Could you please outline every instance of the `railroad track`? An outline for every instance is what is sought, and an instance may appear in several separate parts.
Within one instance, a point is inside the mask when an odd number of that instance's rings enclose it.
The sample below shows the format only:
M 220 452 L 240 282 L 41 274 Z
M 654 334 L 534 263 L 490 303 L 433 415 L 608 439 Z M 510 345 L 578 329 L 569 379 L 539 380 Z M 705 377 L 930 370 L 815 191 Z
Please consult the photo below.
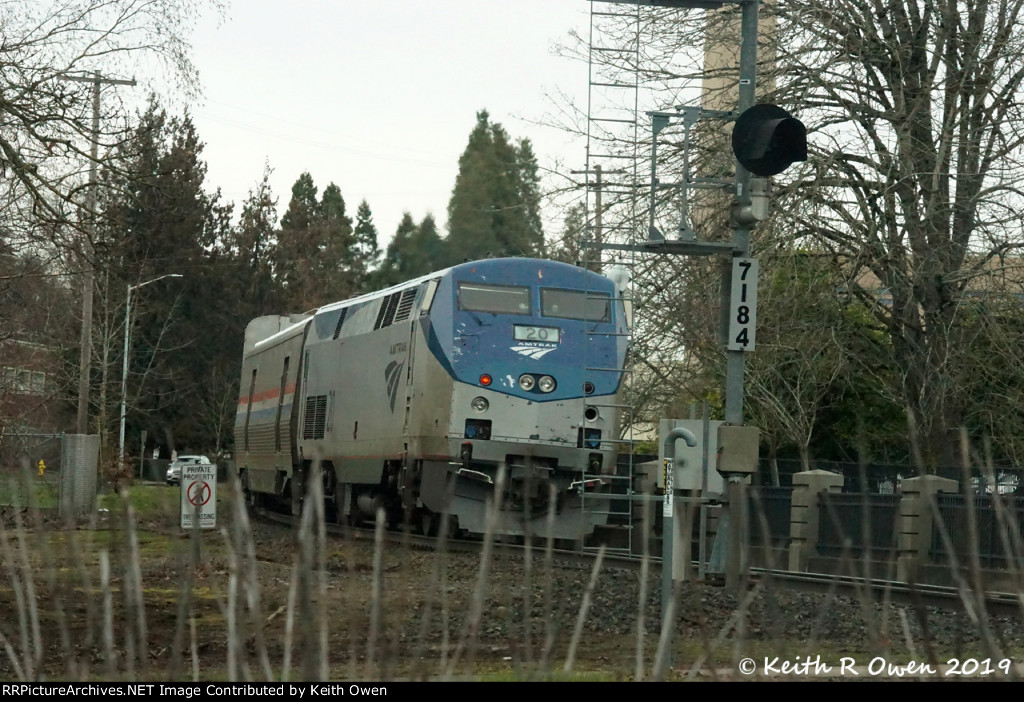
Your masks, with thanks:
M 438 537 L 426 536 L 403 530 L 385 529 L 383 536 L 386 542 L 395 545 L 406 545 L 410 547 L 434 550 L 438 548 L 439 541 Z M 376 528 L 334 524 L 329 522 L 325 524 L 325 533 L 338 537 L 372 540 L 376 538 Z M 444 547 L 447 552 L 478 553 L 484 549 L 485 545 L 482 539 L 448 538 L 444 540 Z M 592 564 L 596 551 L 590 549 L 583 551 L 560 549 L 552 549 L 553 557 L 564 563 Z M 250 514 L 255 509 L 255 515 L 262 519 L 295 527 L 297 517 L 263 508 L 250 507 Z M 492 551 L 497 552 L 503 556 L 525 553 L 525 546 L 521 543 L 498 539 L 492 543 Z M 604 560 L 605 565 L 630 569 L 640 569 L 640 560 L 607 556 Z M 538 540 L 533 548 L 534 551 L 544 551 L 547 547 L 545 542 Z
M 803 573 L 751 568 L 751 576 L 761 581 L 810 592 L 829 593 L 856 598 L 870 597 L 873 601 L 887 601 L 914 607 L 931 607 L 973 610 L 978 611 L 983 607 L 988 613 L 1003 616 L 1024 616 L 1024 594 L 994 591 L 983 591 L 980 597 L 967 586 L 953 587 L 875 579 L 820 573 Z
M 858 599 L 868 598 L 877 602 L 890 602 L 904 606 L 983 610 L 997 616 L 1024 616 L 1024 593 L 985 591 L 979 599 L 968 586 L 952 587 L 823 573 L 808 573 L 752 567 L 744 579 L 744 588 L 757 583 L 767 587 L 773 586 Z M 385 530 L 384 537 L 388 543 L 405 545 L 412 548 L 433 550 L 438 548 L 439 538 L 395 530 Z M 592 567 L 597 552 L 593 549 L 579 551 L 552 549 L 552 558 L 560 563 Z M 643 566 L 644 558 L 605 552 L 601 567 L 639 571 Z M 370 540 L 376 539 L 374 528 L 345 526 L 327 523 L 326 532 L 334 536 Z M 444 547 L 447 552 L 482 553 L 486 544 L 480 539 L 455 539 L 444 539 Z M 521 556 L 525 551 L 525 545 L 500 540 L 492 545 L 492 553 L 499 553 L 503 556 Z M 259 508 L 257 517 L 294 527 L 295 517 Z M 653 578 L 660 577 L 661 560 L 659 556 L 650 555 L 647 560 Z M 723 582 L 718 575 L 706 579 L 706 584 L 719 585 Z M 546 551 L 546 544 L 539 543 L 533 550 Z M 695 562 L 691 572 L 698 572 Z

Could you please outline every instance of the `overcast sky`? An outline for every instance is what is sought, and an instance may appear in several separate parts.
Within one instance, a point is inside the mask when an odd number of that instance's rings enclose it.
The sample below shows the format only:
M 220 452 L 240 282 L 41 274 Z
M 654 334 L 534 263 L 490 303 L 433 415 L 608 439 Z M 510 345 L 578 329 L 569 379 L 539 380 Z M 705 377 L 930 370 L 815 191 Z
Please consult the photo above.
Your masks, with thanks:
M 586 110 L 587 65 L 553 55 L 553 45 L 566 42 L 572 28 L 587 36 L 589 3 L 578 0 L 235 0 L 222 24 L 206 17 L 194 37 L 195 57 L 205 96 L 192 110 L 208 165 L 208 188 L 220 187 L 225 197 L 239 204 L 261 177 L 265 162 L 273 169 L 271 184 L 278 201 L 278 217 L 286 210 L 292 185 L 303 170 L 310 172 L 320 191 L 332 181 L 339 185 L 351 216 L 364 197 L 370 204 L 383 246 L 390 239 L 404 211 L 409 211 L 417 222 L 430 211 L 444 230 L 448 200 L 477 110 L 485 109 L 513 138 L 530 137 L 542 166 L 550 166 L 556 157 L 579 169 L 585 163 L 584 140 L 533 124 L 555 110 L 547 96 L 565 92 Z

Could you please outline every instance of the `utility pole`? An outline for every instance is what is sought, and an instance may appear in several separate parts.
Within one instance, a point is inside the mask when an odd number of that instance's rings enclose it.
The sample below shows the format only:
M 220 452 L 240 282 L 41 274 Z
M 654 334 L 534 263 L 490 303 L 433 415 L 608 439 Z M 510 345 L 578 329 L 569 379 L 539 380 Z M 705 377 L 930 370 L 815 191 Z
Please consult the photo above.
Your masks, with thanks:
M 79 253 L 83 276 L 82 305 L 82 321 L 80 341 L 80 360 L 76 434 L 88 434 L 89 380 L 91 361 L 91 342 L 93 307 L 94 280 L 92 239 L 96 231 L 95 222 L 97 202 L 99 129 L 100 111 L 100 89 L 102 84 L 117 85 L 136 85 L 135 78 L 131 80 L 104 78 L 98 70 L 90 76 L 79 76 L 61 75 L 60 79 L 75 82 L 93 83 L 93 101 L 92 130 L 87 214 L 91 222 L 91 236 L 85 235 Z
M 690 9 L 718 10 L 728 5 L 738 6 L 740 17 L 738 92 L 734 112 L 677 105 L 674 112 L 650 111 L 652 133 L 651 162 L 651 207 L 647 241 L 637 244 L 586 243 L 594 248 L 642 251 L 669 255 L 718 256 L 724 260 L 722 287 L 723 333 L 726 358 L 725 399 L 725 421 L 717 431 L 717 470 L 728 481 L 726 509 L 719 523 L 719 536 L 727 535 L 726 587 L 737 593 L 745 565 L 746 533 L 746 478 L 757 469 L 759 433 L 756 427 L 743 425 L 744 375 L 745 354 L 755 349 L 757 262 L 749 256 L 751 228 L 767 217 L 768 176 L 779 174 L 794 161 L 806 160 L 806 130 L 802 124 L 776 105 L 755 105 L 759 0 L 603 0 L 613 2 Z M 701 117 L 734 122 L 732 145 L 736 162 L 735 175 L 731 184 L 690 176 L 688 154 L 690 146 L 689 129 Z M 660 679 L 671 662 L 672 620 L 668 617 L 674 601 L 672 544 L 675 528 L 674 505 L 677 499 L 673 473 L 676 469 L 672 442 L 684 437 L 690 446 L 697 444 L 696 437 L 670 433 L 665 439 L 665 497 L 663 509 L 662 615 L 664 655 L 660 651 L 653 678 Z M 730 185 L 733 199 L 730 209 L 731 241 L 699 240 L 689 226 L 687 188 Z M 674 121 L 682 122 L 684 133 L 682 157 L 684 174 L 681 184 L 662 184 L 656 175 L 658 134 Z M 682 209 L 677 239 L 668 239 L 655 225 L 656 194 L 660 188 L 681 187 Z
M 129 363 L 130 336 L 131 324 L 131 297 L 132 291 L 166 278 L 181 278 L 181 274 L 171 273 L 134 285 L 128 285 L 126 292 L 123 356 L 120 411 L 118 467 L 122 468 L 124 464 L 127 385 L 127 379 Z M 143 453 L 145 441 L 143 437 L 140 453 L 140 465 L 139 478 L 142 478 Z
M 601 164 L 595 164 L 594 168 L 595 184 L 595 202 L 594 225 L 595 241 L 599 246 L 603 241 L 603 217 L 602 188 L 603 184 L 602 179 L 602 168 Z M 601 273 L 600 259 L 594 272 Z

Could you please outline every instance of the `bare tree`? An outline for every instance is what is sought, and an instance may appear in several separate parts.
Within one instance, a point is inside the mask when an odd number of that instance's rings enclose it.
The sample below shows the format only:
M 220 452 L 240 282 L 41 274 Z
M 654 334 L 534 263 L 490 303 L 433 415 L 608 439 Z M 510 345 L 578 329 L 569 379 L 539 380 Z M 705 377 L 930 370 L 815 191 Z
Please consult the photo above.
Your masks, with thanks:
M 70 255 L 65 272 L 80 273 L 82 286 L 78 431 L 87 430 L 93 310 L 94 268 L 103 265 L 96 239 L 101 222 L 100 172 L 107 176 L 120 172 L 124 162 L 119 147 L 132 132 L 131 119 L 117 92 L 105 88 L 138 76 L 143 84 L 151 81 L 188 100 L 198 89 L 197 74 L 190 60 L 189 29 L 201 7 L 220 7 L 220 0 L 0 0 L 0 159 L 0 226 L 13 251 L 49 256 Z M 101 405 L 106 405 L 106 363 L 102 364 Z M 105 362 L 113 339 L 107 338 L 99 346 Z M 58 272 L 56 264 L 44 272 Z
M 1022 116 L 1020 104 L 1024 67 L 1019 58 L 1024 45 L 1020 0 L 975 1 L 931 0 L 872 1 L 834 0 L 827 2 L 788 2 L 771 5 L 779 30 L 773 92 L 765 98 L 799 110 L 810 129 L 811 154 L 807 166 L 789 186 L 779 208 L 796 235 L 811 236 L 849 263 L 855 290 L 863 299 L 887 298 L 887 305 L 871 305 L 891 340 L 906 410 L 919 430 L 925 463 L 955 465 L 956 432 L 966 418 L 962 371 L 973 341 L 971 329 L 963 323 L 964 301 L 991 269 L 987 262 L 1020 245 Z
M 219 6 L 219 0 L 6 0 L 0 3 L 0 170 L 0 216 L 21 235 L 41 234 L 51 238 L 80 220 L 79 213 L 89 206 L 85 174 L 94 163 L 91 149 L 95 138 L 99 143 L 98 157 L 108 169 L 115 165 L 107 154 L 127 133 L 127 114 L 115 94 L 103 95 L 96 134 L 93 125 L 94 110 L 92 85 L 65 79 L 103 75 L 123 77 L 143 73 L 174 86 L 178 94 L 193 95 L 197 85 L 197 74 L 189 59 L 190 47 L 186 32 L 201 6 Z
M 811 446 L 823 413 L 837 397 L 842 397 L 844 388 L 851 380 L 852 357 L 850 319 L 843 301 L 836 294 L 829 262 L 807 252 L 798 253 L 786 251 L 776 256 L 760 256 L 763 271 L 758 302 L 761 316 L 756 353 L 750 354 L 747 390 L 750 400 L 746 406 L 752 423 L 760 427 L 766 438 L 777 484 L 777 469 L 774 465 L 775 449 L 784 444 L 796 445 L 803 470 L 811 470 Z
M 841 286 L 869 308 L 888 339 L 887 373 L 913 427 L 917 429 L 927 466 L 954 465 L 958 427 L 969 421 L 984 421 L 975 381 L 981 349 L 1004 354 L 995 366 L 1018 362 L 1014 337 L 996 327 L 997 318 L 976 324 L 976 295 L 1003 295 L 991 262 L 1014 253 L 1022 243 L 1021 148 L 1024 137 L 1020 98 L 1024 81 L 1022 0 L 791 0 L 763 3 L 757 101 L 776 103 L 797 114 L 809 128 L 809 162 L 775 179 L 774 226 L 755 233 L 754 253 L 807 244 L 841 262 L 845 280 Z M 706 104 L 724 110 L 735 104 L 737 70 L 726 49 L 735 42 L 737 6 L 729 4 L 714 13 L 651 11 L 649 26 L 657 49 L 643 54 L 655 62 L 637 67 L 647 84 L 669 88 L 649 91 L 668 110 L 674 104 Z M 703 139 L 707 174 L 728 176 L 721 166 L 722 144 L 712 129 Z M 667 298 L 649 324 L 668 339 L 682 309 Z M 711 208 L 694 221 L 701 238 L 721 238 L 721 218 Z M 658 143 L 668 182 L 672 164 L 680 162 L 680 141 Z M 651 265 L 655 281 L 669 280 L 693 264 L 663 262 Z M 692 56 L 694 47 L 711 48 L 718 60 L 687 64 L 678 58 Z M 667 188 L 654 198 L 662 209 L 673 195 Z M 707 289 L 711 276 L 695 276 L 695 283 Z M 1003 394 L 1012 394 L 1014 385 L 1003 379 Z
M 984 279 L 987 289 L 976 285 L 968 299 L 963 304 L 962 325 L 973 331 L 975 338 L 961 374 L 964 395 L 968 400 L 964 423 L 970 427 L 982 427 L 991 437 L 993 446 L 999 450 L 993 458 L 1019 467 L 1024 459 L 1024 436 L 1020 429 L 1024 422 L 1024 370 L 1018 360 L 1024 356 L 1024 315 L 1020 306 L 1024 295 L 1024 265 L 1018 255 L 991 259 L 988 273 Z

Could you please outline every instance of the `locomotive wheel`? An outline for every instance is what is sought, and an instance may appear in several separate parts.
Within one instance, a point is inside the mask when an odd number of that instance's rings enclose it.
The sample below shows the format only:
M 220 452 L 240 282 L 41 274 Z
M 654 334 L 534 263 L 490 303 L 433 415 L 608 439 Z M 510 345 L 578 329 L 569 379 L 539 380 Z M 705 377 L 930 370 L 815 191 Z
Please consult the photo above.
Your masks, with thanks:
M 241 476 L 241 485 L 244 503 L 248 507 L 255 507 L 255 497 L 250 487 L 248 472 L 243 472 Z
M 343 506 L 336 489 L 335 494 L 331 500 L 332 510 L 335 524 L 340 525 L 344 525 L 346 522 L 345 516 L 343 512 Z
M 439 537 L 442 533 L 443 528 L 445 539 L 453 539 L 458 538 L 461 534 L 457 516 L 449 514 L 434 514 L 437 523 L 434 535 Z

